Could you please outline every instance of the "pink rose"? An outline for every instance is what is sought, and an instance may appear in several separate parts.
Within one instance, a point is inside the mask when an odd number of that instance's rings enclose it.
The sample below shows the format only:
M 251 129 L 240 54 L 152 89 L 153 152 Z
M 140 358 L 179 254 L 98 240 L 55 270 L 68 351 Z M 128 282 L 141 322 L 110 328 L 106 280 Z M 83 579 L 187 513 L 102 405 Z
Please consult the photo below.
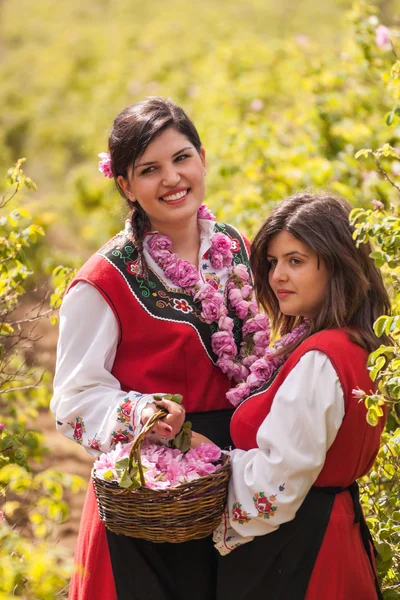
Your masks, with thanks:
M 247 379 L 247 384 L 253 389 L 261 386 L 261 385 L 266 382 L 262 379 L 259 379 L 255 373 L 251 373 Z
M 222 295 L 214 292 L 214 297 L 206 299 L 202 302 L 202 310 L 201 314 L 207 323 L 211 323 L 219 319 L 221 315 L 221 310 L 223 307 L 223 299 Z
M 243 357 L 242 364 L 249 369 L 254 362 L 259 358 L 253 354 Z
M 218 322 L 218 326 L 220 330 L 227 331 L 233 331 L 234 322 L 232 318 L 228 317 L 227 315 L 223 315 L 219 320 Z
M 229 378 L 239 382 L 245 380 L 249 373 L 248 369 L 244 365 L 239 362 L 226 357 L 222 357 L 218 359 L 217 364 L 221 371 L 226 374 Z
M 385 207 L 385 205 L 380 201 L 375 199 L 373 200 L 372 201 L 373 209 L 376 210 L 384 209 Z
M 352 390 L 352 394 L 356 399 L 360 400 L 366 397 L 366 393 L 363 390 L 359 389 L 354 389 Z
M 101 159 L 98 164 L 98 169 L 104 176 L 109 178 L 113 178 L 113 174 L 111 166 L 111 159 L 110 155 L 107 151 L 106 153 L 101 153 L 97 155 Z
M 249 274 L 244 264 L 238 264 L 233 268 L 233 272 L 240 280 L 245 282 L 249 280 L 250 279 Z
M 249 302 L 242 300 L 242 301 L 238 303 L 235 307 L 235 311 L 238 317 L 243 320 L 247 316 L 249 309 Z
M 209 220 L 213 221 L 217 219 L 216 218 L 210 210 L 209 210 L 205 204 L 202 204 L 198 210 L 197 215 L 198 219 Z
M 151 251 L 158 250 L 171 250 L 172 246 L 172 242 L 169 237 L 161 234 L 151 235 L 147 243 L 148 246 Z
M 199 275 L 196 268 L 192 264 L 185 260 L 179 259 L 176 261 L 171 261 L 164 269 L 165 275 L 175 284 L 182 288 L 191 287 L 195 285 L 199 280 Z
M 242 401 L 250 392 L 250 386 L 244 382 L 239 384 L 234 388 L 233 388 L 227 392 L 226 396 L 233 406 L 238 406 Z
M 232 252 L 230 252 L 231 246 L 231 239 L 223 233 L 217 233 L 213 235 L 211 242 L 211 249 L 212 253 L 217 253 L 226 256 Z
M 212 348 L 215 354 L 220 357 L 224 356 L 235 357 L 237 353 L 237 349 L 232 333 L 227 331 L 221 331 L 213 334 L 211 340 Z
M 4 423 L 0 422 L 0 432 L 3 431 L 5 426 Z
M 229 290 L 228 295 L 229 300 L 233 308 L 234 307 L 235 308 L 239 302 L 243 301 L 243 299 L 240 290 L 234 287 Z
M 246 284 L 242 287 L 241 292 L 243 299 L 247 299 L 252 294 L 253 290 L 252 286 L 248 284 Z
M 253 363 L 250 368 L 251 373 L 255 374 L 258 379 L 264 381 L 268 381 L 272 375 L 275 369 L 275 366 L 271 360 L 266 360 L 262 358 Z
M 268 347 L 270 340 L 270 336 L 269 331 L 258 331 L 254 333 L 253 339 L 255 344 L 260 346 L 264 346 L 264 348 Z
M 209 284 L 205 283 L 194 296 L 194 300 L 197 301 L 203 301 L 204 299 L 208 299 L 214 297 L 215 293 L 215 288 Z
M 223 268 L 224 264 L 224 258 L 222 254 L 213 252 L 211 258 L 211 264 L 213 268 L 217 270 L 221 270 Z
M 221 449 L 214 444 L 203 443 L 198 446 L 188 451 L 185 457 L 187 461 L 198 461 L 200 460 L 205 463 L 210 462 L 216 462 L 220 459 L 221 455 Z

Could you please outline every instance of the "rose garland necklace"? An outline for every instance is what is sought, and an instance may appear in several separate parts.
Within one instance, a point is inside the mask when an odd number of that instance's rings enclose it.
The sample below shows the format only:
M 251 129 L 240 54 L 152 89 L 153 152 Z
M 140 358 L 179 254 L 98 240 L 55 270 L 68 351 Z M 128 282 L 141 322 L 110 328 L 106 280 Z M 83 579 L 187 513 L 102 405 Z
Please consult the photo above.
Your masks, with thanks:
M 201 303 L 201 315 L 206 323 L 218 322 L 218 331 L 211 336 L 212 349 L 218 357 L 217 366 L 230 378 L 239 383 L 226 394 L 228 399 L 235 407 L 254 389 L 259 387 L 271 377 L 274 372 L 286 359 L 286 355 L 274 356 L 277 349 L 292 343 L 304 334 L 307 325 L 303 324 L 279 340 L 273 348 L 269 348 L 270 338 L 270 323 L 266 314 L 259 311 L 248 271 L 243 264 L 233 265 L 233 256 L 231 250 L 231 239 L 223 233 L 214 233 L 209 251 L 211 265 L 216 269 L 227 268 L 229 275 L 227 286 L 229 303 L 239 319 L 243 320 L 243 336 L 239 352 L 233 334 L 234 320 L 228 316 L 228 310 L 224 303 L 223 296 L 211 284 L 203 283 L 195 266 L 172 252 L 172 242 L 169 237 L 159 233 L 154 233 L 147 242 L 149 254 L 173 284 L 188 291 L 196 301 Z M 216 219 L 203 203 L 199 210 L 197 218 L 210 220 Z
M 277 350 L 289 345 L 302 338 L 309 326 L 304 322 L 283 337 L 270 348 L 270 323 L 266 314 L 258 310 L 254 291 L 247 268 L 243 264 L 233 265 L 233 256 L 231 250 L 231 240 L 227 235 L 217 232 L 211 238 L 209 253 L 211 265 L 216 269 L 226 268 L 229 275 L 227 286 L 228 300 L 237 317 L 243 321 L 242 333 L 243 337 L 239 351 L 233 336 L 233 319 L 229 317 L 222 294 L 211 285 L 203 282 L 195 266 L 172 252 L 172 241 L 168 236 L 155 232 L 146 243 L 150 255 L 172 283 L 190 293 L 196 301 L 201 302 L 201 316 L 208 325 L 217 321 L 218 331 L 212 334 L 211 341 L 213 352 L 218 356 L 217 365 L 229 378 L 237 382 L 236 387 L 230 389 L 226 395 L 233 406 L 238 406 L 246 396 L 269 380 L 275 371 L 285 362 L 287 355 L 275 356 Z M 100 154 L 99 170 L 107 177 L 112 177 L 111 161 L 108 153 Z M 214 216 L 203 203 L 198 211 L 198 219 L 215 220 Z

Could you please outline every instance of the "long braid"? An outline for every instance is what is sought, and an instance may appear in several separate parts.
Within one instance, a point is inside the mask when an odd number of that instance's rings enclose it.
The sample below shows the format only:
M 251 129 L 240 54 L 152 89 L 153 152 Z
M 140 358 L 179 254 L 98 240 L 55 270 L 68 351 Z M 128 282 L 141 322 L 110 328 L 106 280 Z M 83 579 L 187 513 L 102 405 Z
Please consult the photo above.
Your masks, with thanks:
M 142 277 L 148 279 L 148 266 L 144 256 L 144 247 L 143 245 L 145 233 L 151 228 L 149 220 L 145 212 L 137 201 L 132 208 L 131 218 L 132 236 L 138 253 L 140 273 Z

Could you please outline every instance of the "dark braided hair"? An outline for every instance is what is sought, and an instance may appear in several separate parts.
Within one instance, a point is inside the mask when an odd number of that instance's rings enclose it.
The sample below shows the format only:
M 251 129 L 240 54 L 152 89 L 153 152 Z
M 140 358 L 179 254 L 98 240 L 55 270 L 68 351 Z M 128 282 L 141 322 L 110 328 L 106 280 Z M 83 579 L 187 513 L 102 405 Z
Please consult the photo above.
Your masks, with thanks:
M 130 216 L 133 240 L 138 251 L 142 275 L 147 276 L 148 271 L 143 252 L 143 243 L 145 231 L 150 229 L 150 222 L 148 216 L 138 202 L 132 202 L 126 195 L 117 180 L 119 176 L 127 179 L 128 168 L 141 158 L 149 144 L 167 128 L 172 128 L 186 137 L 200 153 L 201 148 L 201 141 L 195 126 L 182 109 L 170 100 L 159 97 L 149 97 L 124 109 L 115 119 L 108 141 L 112 170 L 116 186 L 119 192 L 126 201 L 131 211 Z

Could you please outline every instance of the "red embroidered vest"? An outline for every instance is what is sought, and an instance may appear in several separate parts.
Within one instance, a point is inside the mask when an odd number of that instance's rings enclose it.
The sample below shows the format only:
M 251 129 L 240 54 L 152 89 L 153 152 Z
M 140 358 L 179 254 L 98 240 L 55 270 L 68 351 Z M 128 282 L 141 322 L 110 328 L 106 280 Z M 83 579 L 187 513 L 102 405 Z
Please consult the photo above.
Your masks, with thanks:
M 326 354 L 335 368 L 344 393 L 345 415 L 342 424 L 334 441 L 327 453 L 325 464 L 315 484 L 317 486 L 335 486 L 346 487 L 371 469 L 379 448 L 380 436 L 386 421 L 381 419 L 376 427 L 370 426 L 366 420 L 366 408 L 363 402 L 359 402 L 352 394 L 352 390 L 359 387 L 367 392 L 375 389 L 366 366 L 368 353 L 350 340 L 344 330 L 326 330 L 311 336 L 295 350 L 284 364 L 271 385 L 265 391 L 261 391 L 250 397 L 235 411 L 231 423 L 231 436 L 235 446 L 246 450 L 257 447 L 256 436 L 259 427 L 270 411 L 276 393 L 283 382 L 302 356 L 312 350 L 318 350 Z
M 201 304 L 194 301 L 190 294 L 181 290 L 169 289 L 150 269 L 149 280 L 143 280 L 136 272 L 137 250 L 122 231 L 86 262 L 72 282 L 70 288 L 80 281 L 88 282 L 100 292 L 113 311 L 119 324 L 119 342 L 112 373 L 119 381 L 124 391 L 134 390 L 143 393 L 182 393 L 187 413 L 232 408 L 225 395 L 232 384 L 216 365 L 217 358 L 211 347 L 211 335 L 216 329 L 216 324 L 207 325 L 201 317 Z M 215 223 L 215 231 L 221 231 L 231 237 L 235 262 L 249 266 L 246 242 L 234 228 L 222 223 Z M 235 316 L 234 336 L 238 345 L 241 340 L 241 321 Z

